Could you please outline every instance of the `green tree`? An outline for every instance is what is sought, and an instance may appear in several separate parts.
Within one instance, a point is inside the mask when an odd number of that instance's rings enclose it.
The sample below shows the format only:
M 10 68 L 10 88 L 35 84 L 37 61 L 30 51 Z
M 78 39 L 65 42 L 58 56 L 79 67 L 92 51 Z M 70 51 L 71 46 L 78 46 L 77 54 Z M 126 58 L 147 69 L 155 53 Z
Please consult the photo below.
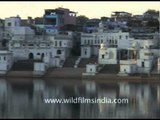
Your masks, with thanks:
M 77 17 L 76 20 L 77 25 L 84 26 L 87 22 L 89 19 L 89 18 L 83 15 L 81 15 Z

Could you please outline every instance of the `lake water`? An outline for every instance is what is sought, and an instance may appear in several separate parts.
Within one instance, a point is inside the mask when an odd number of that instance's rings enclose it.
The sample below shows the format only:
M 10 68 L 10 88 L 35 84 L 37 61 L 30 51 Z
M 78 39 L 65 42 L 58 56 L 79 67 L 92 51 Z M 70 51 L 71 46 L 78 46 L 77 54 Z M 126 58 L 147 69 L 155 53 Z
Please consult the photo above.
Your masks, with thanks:
M 0 79 L 0 118 L 160 118 L 160 84 L 154 83 L 140 83 L 118 82 L 120 83 L 114 82 L 110 83 L 89 81 L 81 80 L 58 80 L 54 79 L 48 81 L 36 79 L 32 81 L 24 82 L 18 82 L 11 80 Z M 67 98 L 75 98 L 84 97 L 88 99 L 97 98 L 103 98 L 105 97 L 115 99 L 125 98 L 129 100 L 128 103 L 120 103 L 122 104 L 114 103 L 55 103 L 50 103 L 46 104 L 43 99 L 50 98 L 55 98 L 60 99 Z

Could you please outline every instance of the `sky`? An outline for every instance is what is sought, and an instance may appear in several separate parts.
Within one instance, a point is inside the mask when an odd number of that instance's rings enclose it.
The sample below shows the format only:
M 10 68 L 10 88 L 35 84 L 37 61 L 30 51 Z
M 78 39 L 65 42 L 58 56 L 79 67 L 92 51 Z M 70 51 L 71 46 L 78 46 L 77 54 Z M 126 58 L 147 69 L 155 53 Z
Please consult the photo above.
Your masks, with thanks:
M 80 15 L 84 15 L 90 18 L 99 18 L 103 16 L 110 17 L 112 12 L 115 11 L 124 11 L 132 13 L 134 15 L 138 14 L 142 14 L 149 9 L 159 10 L 160 12 L 160 2 L 156 1 L 157 2 L 150 2 L 152 1 L 146 2 L 148 1 L 138 2 L 128 2 L 124 1 L 118 2 L 106 2 L 108 1 L 94 2 L 90 1 L 90 2 L 81 1 L 77 2 L 70 1 L 66 2 L 57 2 L 59 1 L 54 2 L 50 1 L 46 2 L 39 2 L 35 1 L 29 2 L 30 1 L 17 2 L 13 1 L 15 2 L 0 2 L 0 18 L 5 19 L 3 18 L 14 16 L 20 15 L 19 16 L 24 19 L 30 16 L 34 18 L 43 16 L 44 12 L 44 9 L 54 9 L 60 7 L 67 8 L 71 10 L 72 11 L 78 12 L 77 16 Z

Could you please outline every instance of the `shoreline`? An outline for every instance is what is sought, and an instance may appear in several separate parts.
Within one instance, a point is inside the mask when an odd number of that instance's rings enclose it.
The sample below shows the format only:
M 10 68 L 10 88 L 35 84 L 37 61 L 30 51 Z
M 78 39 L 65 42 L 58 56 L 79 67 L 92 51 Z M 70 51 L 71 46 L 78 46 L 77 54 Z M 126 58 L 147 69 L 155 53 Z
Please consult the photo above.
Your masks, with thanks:
M 135 82 L 139 83 L 144 82 L 150 83 L 151 82 L 160 83 L 160 74 L 153 76 L 155 75 L 147 76 L 143 76 L 145 77 L 139 76 L 117 76 L 117 74 L 113 74 L 99 73 L 93 76 L 92 75 L 88 76 L 83 76 L 82 73 L 85 72 L 85 68 L 77 68 L 79 69 L 71 68 L 63 68 L 62 70 L 60 69 L 50 71 L 43 75 L 35 75 L 34 76 L 33 71 L 10 71 L 9 74 L 4 75 L 0 75 L 0 78 L 5 79 L 25 79 L 29 81 L 35 79 L 41 79 L 47 81 L 52 81 L 52 79 L 66 79 L 64 80 L 71 79 L 77 81 L 97 81 L 114 82 Z M 76 79 L 78 80 L 75 80 Z

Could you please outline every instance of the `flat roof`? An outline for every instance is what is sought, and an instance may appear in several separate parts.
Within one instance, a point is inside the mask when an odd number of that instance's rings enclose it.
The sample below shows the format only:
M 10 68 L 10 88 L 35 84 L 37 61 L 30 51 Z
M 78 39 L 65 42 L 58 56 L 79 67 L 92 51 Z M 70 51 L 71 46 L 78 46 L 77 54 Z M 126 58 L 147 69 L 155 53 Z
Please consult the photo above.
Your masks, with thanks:
M 11 52 L 7 50 L 0 50 L 0 54 L 11 54 Z

